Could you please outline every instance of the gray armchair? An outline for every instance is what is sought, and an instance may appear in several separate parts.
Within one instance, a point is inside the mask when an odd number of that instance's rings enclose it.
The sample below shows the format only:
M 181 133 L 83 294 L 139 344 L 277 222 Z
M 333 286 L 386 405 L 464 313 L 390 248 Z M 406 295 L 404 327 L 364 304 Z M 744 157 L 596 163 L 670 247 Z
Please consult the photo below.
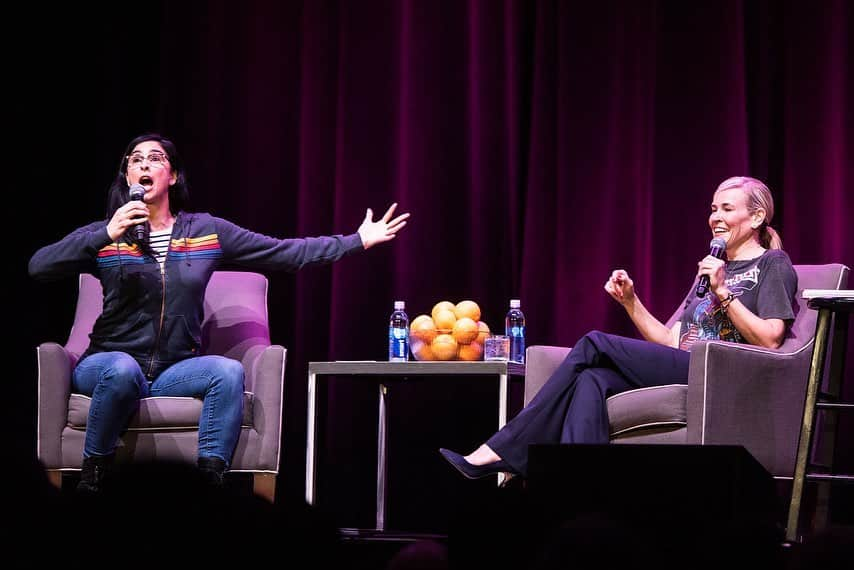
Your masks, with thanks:
M 206 291 L 204 305 L 205 317 L 202 327 L 202 353 L 219 354 L 241 361 L 245 369 L 244 411 L 241 432 L 230 468 L 231 472 L 252 472 L 254 493 L 273 501 L 279 464 L 283 392 L 286 351 L 282 346 L 270 344 L 267 309 L 267 278 L 260 273 L 219 271 L 213 274 Z M 37 348 L 38 374 L 37 454 L 54 485 L 60 486 L 63 472 L 80 471 L 90 397 L 71 393 L 71 374 L 74 364 L 88 345 L 88 335 L 102 308 L 103 293 L 99 281 L 91 275 L 82 274 L 79 281 L 79 293 L 73 326 L 67 344 L 43 343 Z M 141 400 L 139 409 L 119 443 L 117 461 L 163 459 L 195 463 L 198 439 L 198 422 L 202 406 L 201 399 L 184 397 L 150 397 Z
M 720 341 L 701 341 L 692 346 L 688 383 L 636 389 L 611 396 L 606 402 L 611 429 L 611 443 L 741 444 L 776 478 L 792 478 L 815 330 L 816 312 L 808 309 L 800 294 L 803 289 L 846 289 L 849 268 L 840 264 L 822 265 L 795 265 L 798 276 L 798 312 L 788 335 L 778 350 Z M 567 355 L 570 348 L 549 346 L 532 346 L 527 349 L 524 405 L 529 402 Z M 666 324 L 669 328 L 682 310 L 677 310 Z

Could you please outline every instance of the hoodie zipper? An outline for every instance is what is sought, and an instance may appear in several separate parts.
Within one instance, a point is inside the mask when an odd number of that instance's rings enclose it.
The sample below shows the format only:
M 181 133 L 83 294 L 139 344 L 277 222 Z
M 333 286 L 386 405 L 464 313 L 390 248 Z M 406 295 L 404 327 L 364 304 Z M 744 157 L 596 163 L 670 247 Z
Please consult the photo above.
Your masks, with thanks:
M 165 263 L 168 258 L 172 243 L 170 233 L 170 239 L 163 265 L 159 267 L 161 279 L 161 303 L 160 318 L 154 349 L 151 356 L 146 376 L 150 379 L 154 364 L 155 358 L 159 351 L 159 346 L 165 317 L 166 287 Z M 155 263 L 159 264 L 155 257 Z M 173 227 L 173 234 L 174 232 L 174 225 Z

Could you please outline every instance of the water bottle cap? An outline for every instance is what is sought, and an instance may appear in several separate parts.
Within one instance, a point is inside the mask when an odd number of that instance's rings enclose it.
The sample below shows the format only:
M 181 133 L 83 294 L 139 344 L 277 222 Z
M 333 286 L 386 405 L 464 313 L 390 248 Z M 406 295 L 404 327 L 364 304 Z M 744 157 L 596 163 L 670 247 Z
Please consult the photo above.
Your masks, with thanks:
M 394 304 L 394 309 L 397 310 L 401 310 L 405 309 L 405 302 L 403 301 L 395 301 Z
M 511 299 L 510 302 L 510 308 L 520 308 L 520 300 L 518 299 Z

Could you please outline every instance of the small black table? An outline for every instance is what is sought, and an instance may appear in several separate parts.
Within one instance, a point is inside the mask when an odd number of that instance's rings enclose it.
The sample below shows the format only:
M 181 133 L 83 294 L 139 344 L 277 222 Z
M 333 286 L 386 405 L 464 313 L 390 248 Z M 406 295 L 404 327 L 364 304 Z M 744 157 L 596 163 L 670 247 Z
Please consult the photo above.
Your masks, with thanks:
M 809 458 L 813 437 L 817 410 L 835 411 L 854 410 L 854 403 L 839 402 L 838 396 L 843 377 L 849 315 L 854 309 L 854 290 L 814 291 L 804 290 L 810 308 L 818 311 L 814 344 L 807 385 L 807 389 L 795 467 L 786 531 L 786 540 L 792 542 L 798 540 L 798 524 L 805 481 L 854 482 L 854 475 L 818 473 L 808 468 Z M 828 382 L 831 398 L 819 398 L 831 329 L 833 321 L 833 345 Z

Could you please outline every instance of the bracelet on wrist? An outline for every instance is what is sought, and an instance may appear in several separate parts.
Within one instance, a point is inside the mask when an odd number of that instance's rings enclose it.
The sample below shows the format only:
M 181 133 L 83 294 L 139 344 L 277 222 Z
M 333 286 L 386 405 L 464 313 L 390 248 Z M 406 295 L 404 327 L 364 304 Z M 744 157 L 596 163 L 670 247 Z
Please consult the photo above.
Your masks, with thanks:
M 720 307 L 723 312 L 726 312 L 730 304 L 735 298 L 734 292 L 729 292 L 727 296 L 720 300 Z

